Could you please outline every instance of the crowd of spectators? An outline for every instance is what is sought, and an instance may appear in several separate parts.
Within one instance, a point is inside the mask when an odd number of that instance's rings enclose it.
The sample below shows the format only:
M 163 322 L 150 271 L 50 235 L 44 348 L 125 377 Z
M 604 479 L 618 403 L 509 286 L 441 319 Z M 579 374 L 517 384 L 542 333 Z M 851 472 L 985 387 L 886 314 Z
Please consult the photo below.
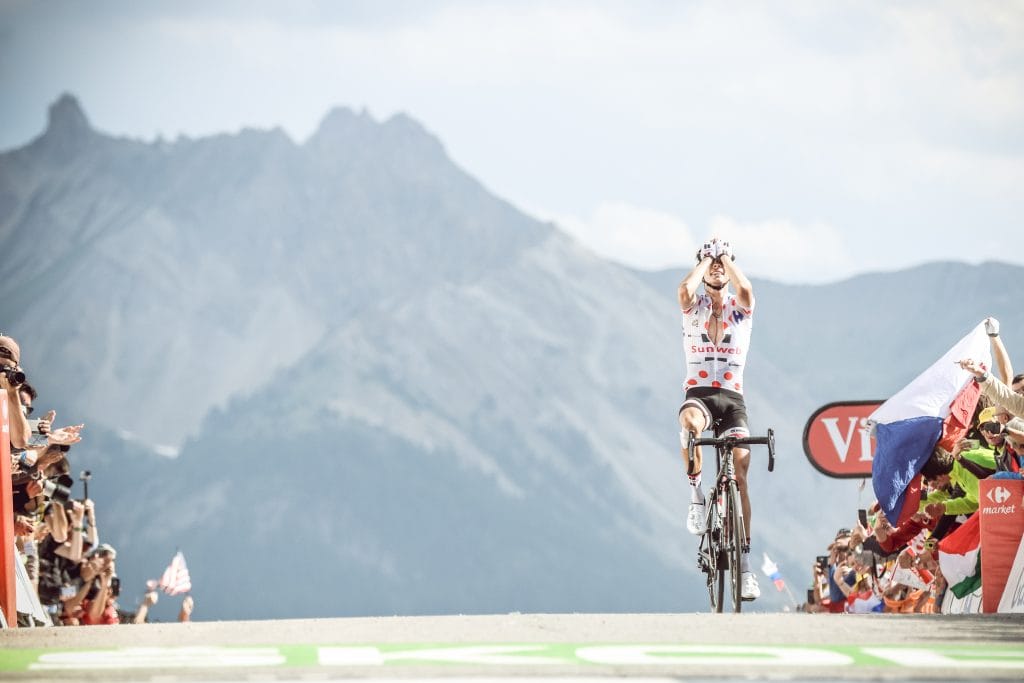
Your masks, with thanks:
M 839 529 L 824 555 L 818 556 L 812 567 L 812 584 L 803 607 L 806 612 L 857 613 L 880 612 L 909 613 L 940 613 L 948 588 L 938 560 L 937 544 L 979 510 L 979 480 L 987 478 L 1021 478 L 1024 455 L 1024 374 L 1014 375 L 1010 359 L 1000 337 L 998 320 L 987 318 L 985 324 L 999 378 L 974 359 L 961 359 L 960 366 L 972 373 L 982 392 L 968 433 L 949 452 L 938 445 L 921 470 L 923 488 L 918 511 L 901 523 L 887 518 L 877 501 L 859 512 L 851 527 Z
M 51 410 L 39 416 L 35 404 L 39 396 L 21 367 L 21 348 L 12 337 L 0 334 L 0 387 L 7 395 L 15 544 L 33 591 L 51 625 L 90 625 L 145 621 L 150 606 L 157 601 L 156 586 L 151 584 L 137 612 L 120 610 L 118 603 L 121 584 L 116 572 L 117 552 L 110 544 L 101 543 L 95 503 L 88 496 L 89 471 L 82 471 L 78 478 L 84 488 L 80 499 L 73 496 L 72 489 L 76 482 L 71 465 L 70 449 L 82 440 L 83 424 L 55 427 L 56 412 Z M 18 626 L 40 626 L 38 618 L 22 610 L 19 603 Z M 191 613 L 190 597 L 186 615 Z

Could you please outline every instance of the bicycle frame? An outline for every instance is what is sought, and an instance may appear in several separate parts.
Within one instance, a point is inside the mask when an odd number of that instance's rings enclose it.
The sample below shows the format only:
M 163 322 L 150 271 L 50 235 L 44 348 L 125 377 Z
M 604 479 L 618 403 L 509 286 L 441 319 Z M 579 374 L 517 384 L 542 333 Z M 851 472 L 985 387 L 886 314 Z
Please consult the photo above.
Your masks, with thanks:
M 741 554 L 748 549 L 745 526 L 733 459 L 733 448 L 749 445 L 767 445 L 769 454 L 768 468 L 770 472 L 774 470 L 774 431 L 769 429 L 765 437 L 746 437 L 698 438 L 692 432 L 688 445 L 688 456 L 692 464 L 696 446 L 714 446 L 716 456 L 716 474 L 714 483 L 709 489 L 706 501 L 706 532 L 701 538 L 698 549 L 698 566 L 706 575 L 708 592 L 713 612 L 723 612 L 725 599 L 724 589 L 726 572 L 730 577 L 730 591 L 733 612 L 740 612 L 742 607 L 741 584 Z

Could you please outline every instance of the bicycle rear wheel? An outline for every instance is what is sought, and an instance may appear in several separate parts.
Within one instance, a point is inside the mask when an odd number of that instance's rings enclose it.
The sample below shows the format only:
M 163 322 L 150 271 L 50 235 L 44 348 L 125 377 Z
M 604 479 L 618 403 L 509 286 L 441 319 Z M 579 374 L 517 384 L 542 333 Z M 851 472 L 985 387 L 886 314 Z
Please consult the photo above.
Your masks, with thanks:
M 745 529 L 742 515 L 741 502 L 736 481 L 729 481 L 726 496 L 727 504 L 726 521 L 725 525 L 728 529 L 728 541 L 725 545 L 728 556 L 728 567 L 730 575 L 730 591 L 732 599 L 734 612 L 740 613 L 742 604 L 742 582 L 741 569 L 742 549 L 745 542 Z

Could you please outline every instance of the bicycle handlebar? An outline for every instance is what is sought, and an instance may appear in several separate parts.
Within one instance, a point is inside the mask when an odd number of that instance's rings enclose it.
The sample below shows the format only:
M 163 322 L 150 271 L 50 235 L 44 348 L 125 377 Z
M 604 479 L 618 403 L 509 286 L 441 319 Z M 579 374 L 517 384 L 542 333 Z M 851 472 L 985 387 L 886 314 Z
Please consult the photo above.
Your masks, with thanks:
M 774 448 L 775 442 L 773 429 L 767 429 L 767 436 L 762 436 L 754 437 L 750 436 L 744 437 L 736 437 L 730 436 L 718 438 L 699 438 L 692 441 L 692 445 L 708 446 L 712 446 L 716 448 L 729 448 L 746 445 L 764 445 L 768 446 L 768 472 L 774 471 Z

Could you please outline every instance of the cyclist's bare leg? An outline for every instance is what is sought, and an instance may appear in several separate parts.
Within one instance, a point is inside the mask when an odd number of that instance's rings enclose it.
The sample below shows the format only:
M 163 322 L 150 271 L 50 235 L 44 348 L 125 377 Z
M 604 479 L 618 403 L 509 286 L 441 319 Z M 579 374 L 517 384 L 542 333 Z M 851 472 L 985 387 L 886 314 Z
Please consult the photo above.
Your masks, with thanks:
M 682 434 L 692 433 L 698 437 L 707 427 L 704 414 L 699 408 L 689 406 L 680 411 L 679 418 Z M 687 466 L 687 475 L 694 475 L 700 473 L 702 469 L 702 455 L 700 446 L 694 447 L 694 461 L 691 469 L 688 456 L 686 444 L 681 444 L 681 450 L 683 459 Z
M 704 504 L 705 496 L 701 488 L 701 478 L 702 456 L 700 447 L 695 445 L 692 463 L 689 458 L 688 447 L 692 436 L 698 436 L 704 431 L 706 417 L 701 409 L 695 406 L 687 406 L 679 414 L 682 455 L 687 468 L 688 479 L 690 494 L 690 503 L 687 509 L 686 527 L 691 534 L 700 535 L 706 533 L 707 529 Z
M 746 541 L 749 542 L 751 535 L 751 508 L 748 494 L 747 477 L 750 461 L 750 450 L 745 448 L 737 447 L 733 449 L 733 456 L 736 479 L 740 495 L 746 534 Z

